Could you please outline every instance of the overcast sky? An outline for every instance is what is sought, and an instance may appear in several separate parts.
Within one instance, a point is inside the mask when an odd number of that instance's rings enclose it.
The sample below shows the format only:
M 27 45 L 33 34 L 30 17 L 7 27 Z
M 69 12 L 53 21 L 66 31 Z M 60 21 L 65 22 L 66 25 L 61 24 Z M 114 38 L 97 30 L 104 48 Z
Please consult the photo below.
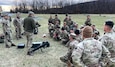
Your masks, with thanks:
M 20 0 L 0 0 L 0 5 L 13 5 L 15 1 L 22 1 Z M 91 0 L 73 0 L 75 3 L 82 2 L 93 1 Z M 59 1 L 61 0 L 53 0 L 54 2 Z M 65 0 L 65 1 L 69 1 L 68 2 L 72 0 Z M 31 0 L 26 0 L 29 1 Z M 52 0 L 48 0 L 50 1 Z

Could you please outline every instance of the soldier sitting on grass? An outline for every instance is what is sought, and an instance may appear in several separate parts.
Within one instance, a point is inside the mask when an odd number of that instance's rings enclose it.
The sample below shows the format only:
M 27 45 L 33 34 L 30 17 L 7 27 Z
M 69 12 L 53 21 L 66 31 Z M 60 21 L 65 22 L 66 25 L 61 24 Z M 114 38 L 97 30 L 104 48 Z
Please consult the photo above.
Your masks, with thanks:
M 69 40 L 69 35 L 67 31 L 62 27 L 61 30 L 61 34 L 60 35 L 62 44 L 66 44 Z
M 60 26 L 57 26 L 54 32 L 53 39 L 57 41 L 58 41 L 62 40 L 60 39 L 61 29 L 60 31 Z

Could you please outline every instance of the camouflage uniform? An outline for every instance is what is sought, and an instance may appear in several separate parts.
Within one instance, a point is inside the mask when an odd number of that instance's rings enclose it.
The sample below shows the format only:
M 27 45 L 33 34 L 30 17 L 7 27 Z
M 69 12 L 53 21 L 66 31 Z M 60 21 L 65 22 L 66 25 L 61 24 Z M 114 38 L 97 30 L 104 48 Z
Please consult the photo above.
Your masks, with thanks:
M 71 32 L 70 37 L 71 35 L 74 39 L 71 41 L 70 42 L 68 47 L 68 51 L 66 55 L 61 57 L 60 58 L 61 61 L 65 63 L 68 63 L 69 60 L 72 64 L 73 62 L 71 56 L 74 48 L 76 47 L 74 46 L 78 44 L 78 42 L 79 41 L 75 40 L 75 34 L 74 36 Z
M 73 62 L 75 66 L 76 67 L 101 67 L 101 64 L 100 66 L 99 61 L 101 57 L 103 51 L 106 52 L 110 52 L 104 47 L 106 46 L 102 45 L 102 43 L 97 40 L 96 40 L 92 38 L 85 38 L 82 42 L 77 45 L 75 45 L 75 47 L 72 53 L 72 56 Z
M 48 24 L 51 23 L 53 24 L 53 19 L 51 15 L 50 18 L 48 20 Z
M 16 38 L 18 39 L 22 37 L 21 34 L 21 29 L 22 19 L 19 17 L 18 17 L 14 19 L 13 23 L 15 28 L 16 34 Z
M 50 22 L 48 28 L 50 36 L 53 37 L 53 36 L 54 30 L 55 32 L 54 25 L 51 23 Z
M 59 41 L 61 40 L 60 37 L 61 32 L 60 27 L 57 27 L 55 31 L 54 30 L 54 35 L 53 36 L 54 40 Z
M 11 25 L 10 21 L 7 19 L 2 19 L 2 20 L 1 24 L 2 22 L 3 32 L 5 36 L 4 39 L 5 37 L 4 41 L 7 48 L 8 47 L 9 49 L 9 44 L 10 42 L 11 46 L 15 46 L 14 45 L 12 41 L 12 38 Z
M 93 33 L 93 35 L 94 39 L 98 40 L 100 36 L 100 32 L 95 28 L 95 25 L 92 25 Z
M 87 19 L 85 22 L 86 27 L 88 25 L 89 26 L 93 25 L 91 23 L 91 18 L 90 20 L 89 16 L 88 14 Z
M 114 33 L 115 31 L 115 25 L 112 30 L 113 30 Z
M 63 33 L 62 31 L 60 35 L 62 43 L 65 44 L 69 41 L 69 36 L 67 31 L 65 30 L 63 30 Z
M 58 21 L 60 26 L 61 22 L 60 19 L 58 19 L 57 14 L 53 20 L 54 26 L 57 22 Z
M 63 26 L 63 28 L 68 32 L 70 32 L 69 26 L 67 25 Z
M 67 20 L 66 23 L 69 27 L 71 30 L 72 21 L 71 20 Z
M 58 27 L 60 27 L 60 25 L 58 21 L 57 20 L 54 26 L 54 30 L 55 29 Z
M 111 58 L 115 58 L 115 34 L 112 30 L 111 32 L 107 33 L 105 33 L 102 37 L 101 36 L 99 40 L 101 41 L 104 46 L 105 44 L 105 47 L 109 50 L 111 54 Z M 115 59 L 112 61 L 111 60 L 109 65 L 112 65 L 115 67 L 115 63 L 114 60 L 115 62 Z M 110 60 L 105 60 L 108 61 Z M 114 64 L 113 63 L 114 61 Z M 113 64 L 111 64 L 111 63 L 112 63 Z
M 79 43 L 83 41 L 82 36 L 81 34 L 77 35 L 76 34 L 76 39 Z

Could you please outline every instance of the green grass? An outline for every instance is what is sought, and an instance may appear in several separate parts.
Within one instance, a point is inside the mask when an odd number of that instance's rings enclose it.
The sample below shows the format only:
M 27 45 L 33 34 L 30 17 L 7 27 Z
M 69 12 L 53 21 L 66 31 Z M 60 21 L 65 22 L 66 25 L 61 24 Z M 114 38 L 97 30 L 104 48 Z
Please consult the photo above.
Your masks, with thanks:
M 50 15 L 48 14 L 37 14 L 36 16 L 40 17 L 39 24 L 40 22 L 41 26 L 39 29 L 39 34 L 33 36 L 34 40 L 32 41 L 49 41 L 51 45 L 51 47 L 44 49 L 43 50 L 44 52 L 43 53 L 39 50 L 34 53 L 34 56 L 28 56 L 26 55 L 27 51 L 27 48 L 21 49 L 17 49 L 16 47 L 12 47 L 8 49 L 6 48 L 5 47 L 4 43 L 2 44 L 0 44 L 0 67 L 64 67 L 64 65 L 59 59 L 59 57 L 65 55 L 67 51 L 67 48 L 63 46 L 60 42 L 57 42 L 50 38 L 48 34 L 48 28 L 47 30 L 48 26 L 47 23 L 48 23 L 47 21 Z M 99 29 L 99 32 L 100 30 L 102 34 L 103 32 L 103 26 L 104 22 L 108 19 L 112 19 L 115 23 L 115 15 L 107 14 L 109 15 L 105 14 L 102 14 L 104 15 L 100 16 L 97 14 L 91 14 L 92 23 L 96 25 L 97 29 Z M 86 19 L 86 14 L 72 14 L 69 16 L 72 16 L 72 20 L 78 23 L 79 24 L 79 28 L 83 24 Z M 15 36 L 14 28 L 13 24 L 12 26 L 13 40 L 15 44 L 24 43 L 26 43 L 26 39 L 24 36 L 23 39 L 17 40 L 16 39 L 14 36 Z M 61 19 L 61 21 L 65 18 L 65 15 L 62 14 L 60 16 L 59 14 L 59 18 Z M 0 33 L 2 33 L 2 26 L 0 23 Z M 42 37 L 43 34 L 47 34 L 47 37 L 45 38 Z M 22 17 L 26 17 L 27 16 L 26 14 L 22 14 Z M 63 23 L 63 22 L 60 22 L 62 23 Z

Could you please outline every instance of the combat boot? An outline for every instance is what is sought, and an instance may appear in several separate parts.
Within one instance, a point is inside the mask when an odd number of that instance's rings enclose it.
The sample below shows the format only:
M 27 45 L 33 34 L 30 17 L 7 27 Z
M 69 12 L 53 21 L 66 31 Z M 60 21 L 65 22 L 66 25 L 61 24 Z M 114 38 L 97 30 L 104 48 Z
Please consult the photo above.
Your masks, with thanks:
M 16 45 L 12 43 L 11 46 L 16 46 Z
M 68 61 L 68 58 L 65 56 L 61 57 L 60 56 L 60 60 L 65 63 L 69 62 Z

